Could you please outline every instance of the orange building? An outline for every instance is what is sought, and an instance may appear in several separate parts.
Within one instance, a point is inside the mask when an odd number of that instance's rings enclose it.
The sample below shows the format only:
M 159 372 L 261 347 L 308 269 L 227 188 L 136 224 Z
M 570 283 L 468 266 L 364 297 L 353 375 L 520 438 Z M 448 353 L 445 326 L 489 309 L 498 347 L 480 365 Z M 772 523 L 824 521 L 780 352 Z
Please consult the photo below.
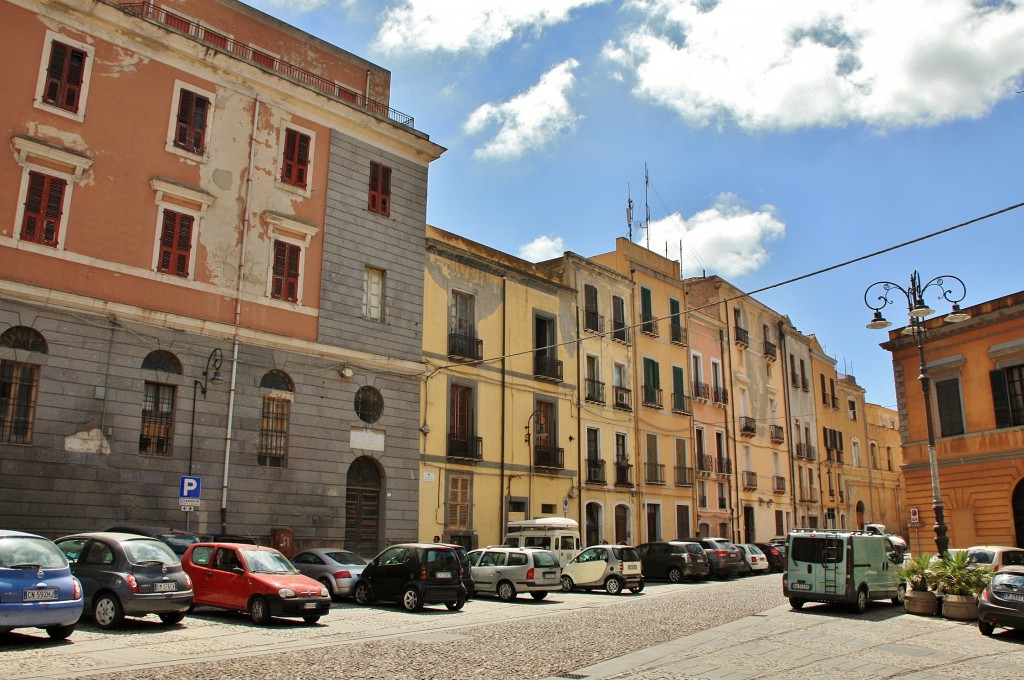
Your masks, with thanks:
M 949 325 L 939 316 L 925 320 L 924 352 L 931 383 L 931 403 L 939 483 L 951 548 L 983 544 L 1024 546 L 1024 292 L 1018 292 L 965 309 L 969 320 Z M 928 436 L 922 388 L 917 378 L 920 373 L 920 357 L 915 339 L 898 329 L 889 331 L 889 340 L 881 345 L 892 353 L 903 446 L 907 511 L 918 511 L 923 528 L 910 534 L 912 551 L 934 551 L 932 491 L 928 453 Z

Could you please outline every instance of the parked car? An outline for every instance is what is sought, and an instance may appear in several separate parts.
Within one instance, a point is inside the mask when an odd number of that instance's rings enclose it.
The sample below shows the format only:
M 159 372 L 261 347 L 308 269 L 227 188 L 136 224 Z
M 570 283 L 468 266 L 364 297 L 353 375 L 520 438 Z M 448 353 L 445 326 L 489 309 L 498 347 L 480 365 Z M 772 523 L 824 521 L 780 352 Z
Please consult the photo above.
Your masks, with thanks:
M 87 609 L 99 627 L 109 629 L 121 626 L 126 616 L 143 616 L 156 613 L 165 624 L 176 624 L 182 620 L 193 603 L 193 583 L 181 566 L 180 558 L 163 542 L 150 537 L 120 532 L 90 532 L 62 537 L 55 542 L 70 564 L 72 573 L 81 581 Z
M 978 629 L 985 636 L 992 635 L 996 627 L 1024 629 L 1024 566 L 1006 566 L 994 574 L 992 580 L 979 597 L 978 606 Z
M 989 567 L 996 572 L 1006 566 L 1024 566 L 1024 549 L 1004 546 L 974 546 L 967 549 L 968 556 L 974 565 Z
M 382 551 L 366 565 L 355 586 L 354 597 L 358 604 L 367 605 L 375 600 L 396 601 L 407 611 L 418 611 L 426 604 L 443 604 L 450 610 L 458 610 L 463 607 L 468 596 L 463 580 L 461 561 L 455 549 L 447 544 L 395 544 Z
M 122 525 L 108 528 L 104 531 L 135 534 L 152 537 L 162 541 L 169 546 L 174 553 L 180 558 L 190 545 L 200 541 L 200 537 L 189 532 L 161 527 L 134 525 Z
M 704 549 L 709 561 L 711 575 L 717 578 L 724 579 L 736 577 L 744 568 L 744 557 L 738 548 L 728 539 L 720 537 L 705 537 L 701 538 L 684 538 L 679 540 L 698 542 Z
M 785 546 L 781 547 L 767 543 L 754 543 L 765 555 L 769 563 L 770 571 L 775 572 L 781 572 L 785 570 Z
M 557 554 L 550 550 L 514 548 L 503 546 L 492 546 L 487 548 L 470 551 L 467 555 L 472 566 L 473 578 L 477 593 L 495 593 L 502 600 L 507 601 L 514 600 L 519 593 L 529 593 L 536 600 L 543 600 L 551 590 L 558 590 L 561 586 L 561 570 Z
M 597 545 L 586 548 L 562 567 L 561 584 L 563 591 L 569 592 L 576 588 L 587 590 L 595 588 L 604 588 L 609 594 L 620 594 L 625 587 L 635 594 L 644 590 L 645 583 L 640 556 L 634 547 L 617 545 Z
M 252 535 L 230 534 L 207 534 L 200 537 L 202 542 L 211 543 L 229 543 L 251 545 L 259 545 L 259 543 Z
M 770 566 L 768 559 L 758 546 L 751 544 L 736 544 L 736 547 L 743 553 L 744 561 L 744 568 L 740 572 L 747 575 L 768 573 Z
M 181 563 L 195 584 L 195 604 L 215 607 L 247 613 L 255 625 L 265 625 L 274 617 L 299 617 L 311 625 L 330 612 L 331 599 L 329 590 L 323 584 L 300 573 L 283 554 L 273 548 L 233 543 L 198 543 L 189 547 Z
M 37 535 L 10 530 L 0 530 L 0 633 L 6 633 L 17 628 L 41 628 L 53 639 L 66 639 L 74 630 L 84 608 L 83 589 L 78 579 L 73 576 L 68 562 L 61 551 L 50 540 Z
M 459 560 L 462 571 L 462 583 L 466 592 L 466 596 L 467 600 L 474 596 L 476 588 L 472 574 L 472 570 L 467 548 L 458 544 L 441 544 L 452 548 L 455 552 Z
M 685 577 L 695 581 L 709 578 L 710 571 L 708 559 L 702 546 L 697 542 L 674 541 L 661 541 L 642 544 L 636 548 L 641 560 L 643 576 L 647 579 L 666 579 L 674 583 L 681 582 Z
M 318 581 L 328 588 L 333 597 L 351 596 L 358 579 L 368 561 L 354 552 L 337 548 L 325 547 L 308 549 L 300 552 L 291 558 L 292 564 L 303 574 Z

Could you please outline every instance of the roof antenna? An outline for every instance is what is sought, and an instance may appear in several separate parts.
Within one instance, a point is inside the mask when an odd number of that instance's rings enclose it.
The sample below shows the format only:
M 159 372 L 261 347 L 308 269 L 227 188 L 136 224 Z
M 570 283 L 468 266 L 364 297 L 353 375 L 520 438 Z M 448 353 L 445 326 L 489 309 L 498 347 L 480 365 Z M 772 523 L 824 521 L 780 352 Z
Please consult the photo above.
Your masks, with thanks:
M 644 193 L 645 207 L 645 218 L 646 246 L 649 251 L 650 247 L 650 233 L 649 229 L 650 219 L 650 211 L 648 201 L 648 192 L 649 178 L 647 165 L 645 161 L 645 189 Z
M 626 213 L 628 238 L 631 243 L 632 241 L 633 208 L 633 202 L 631 198 L 629 182 L 627 184 L 627 208 Z

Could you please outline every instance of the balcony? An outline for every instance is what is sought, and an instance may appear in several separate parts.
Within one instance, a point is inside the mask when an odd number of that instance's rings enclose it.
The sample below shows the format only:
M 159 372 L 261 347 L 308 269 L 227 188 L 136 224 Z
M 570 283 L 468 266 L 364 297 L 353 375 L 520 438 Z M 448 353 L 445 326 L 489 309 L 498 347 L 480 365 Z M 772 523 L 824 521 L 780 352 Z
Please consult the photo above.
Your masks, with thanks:
M 786 480 L 784 476 L 775 475 L 773 478 L 773 488 L 772 486 L 773 493 L 781 494 L 786 492 Z
M 706 402 L 706 401 L 710 400 L 711 392 L 710 386 L 706 383 L 693 381 L 692 397 Z
M 628 345 L 630 344 L 630 330 L 626 325 L 624 321 L 618 320 L 612 320 L 612 340 Z
M 474 462 L 482 460 L 482 438 L 470 435 L 449 433 L 447 437 L 447 457 L 450 459 Z
M 691 468 L 687 466 L 674 466 L 675 482 L 675 486 L 686 487 L 692 486 L 693 482 L 693 472 Z
M 658 320 L 652 316 L 646 315 L 642 315 L 641 324 L 640 328 L 642 333 L 654 337 L 659 337 L 659 331 Z
M 803 391 L 808 392 L 810 391 L 810 383 L 808 378 L 802 376 L 801 381 L 801 387 Z
M 769 361 L 775 361 L 777 358 L 777 347 L 775 344 L 765 340 L 763 345 L 765 358 Z
M 686 345 L 687 339 L 685 329 L 681 326 L 673 323 L 670 327 L 670 342 L 679 345 Z
M 791 383 L 794 388 L 799 388 L 801 384 L 799 376 L 795 372 L 791 372 Z
M 757 473 L 753 471 L 743 471 L 743 489 L 757 489 Z
M 749 346 L 749 331 L 737 325 L 734 328 L 734 342 L 744 348 Z
M 469 335 L 454 333 L 450 333 L 448 337 L 448 355 L 450 359 L 476 361 L 482 360 L 483 355 L 482 346 L 482 340 Z
M 564 449 L 548 446 L 534 445 L 534 466 L 539 468 L 564 469 Z
M 843 464 L 843 452 L 835 449 L 827 448 L 826 451 L 826 462 L 839 464 Z
M 780 425 L 770 425 L 770 438 L 772 442 L 776 443 L 780 443 L 784 442 L 784 427 Z
M 644 465 L 645 471 L 645 482 L 648 484 L 665 485 L 665 465 L 657 463 L 647 463 Z
M 672 411 L 681 414 L 689 414 L 692 412 L 690 406 L 689 397 L 684 393 L 672 393 Z
M 728 392 L 727 388 L 716 386 L 712 388 L 712 403 L 718 406 L 724 406 L 728 404 Z
M 699 472 L 708 473 L 714 472 L 713 457 L 707 454 L 700 454 L 696 456 L 697 468 Z
M 707 496 L 699 496 L 698 499 L 698 503 L 699 507 L 703 508 L 707 508 Z
M 605 402 L 605 383 L 589 378 L 585 380 L 585 397 L 586 401 L 604 404 Z
M 643 386 L 642 391 L 643 405 L 655 408 L 662 408 L 662 390 L 658 388 Z
M 739 428 L 741 436 L 753 437 L 757 434 L 756 421 L 753 417 L 745 416 L 740 416 L 739 421 Z
M 631 390 L 628 388 L 614 385 L 613 390 L 614 399 L 613 406 L 618 409 L 632 410 Z
M 634 485 L 632 479 L 632 467 L 628 462 L 622 463 L 617 462 L 615 468 L 615 486 L 620 487 L 633 487 Z
M 392 109 L 387 105 L 370 99 L 337 83 L 305 70 L 260 50 L 246 43 L 215 32 L 196 22 L 170 12 L 152 2 L 119 3 L 119 8 L 124 12 L 161 25 L 200 44 L 205 48 L 235 57 L 265 71 L 271 71 L 296 84 L 316 91 L 338 101 L 342 101 L 407 127 L 414 128 L 413 117 Z
M 838 490 L 838 494 L 839 502 L 841 503 L 845 502 L 845 498 L 844 491 L 841 489 Z
M 534 378 L 540 380 L 552 382 L 562 382 L 563 378 L 563 362 L 552 357 L 540 354 L 534 354 Z
M 586 468 L 587 472 L 586 483 L 591 484 L 603 485 L 607 484 L 606 477 L 605 464 L 603 460 L 599 459 L 588 459 Z
M 584 330 L 597 333 L 604 333 L 604 317 L 595 311 L 585 310 L 584 313 Z
M 813 445 L 801 442 L 798 442 L 795 447 L 795 453 L 796 457 L 812 461 L 816 459 L 816 451 Z
M 717 471 L 721 474 L 731 474 L 733 470 L 732 469 L 732 461 L 727 458 L 719 456 L 717 459 Z

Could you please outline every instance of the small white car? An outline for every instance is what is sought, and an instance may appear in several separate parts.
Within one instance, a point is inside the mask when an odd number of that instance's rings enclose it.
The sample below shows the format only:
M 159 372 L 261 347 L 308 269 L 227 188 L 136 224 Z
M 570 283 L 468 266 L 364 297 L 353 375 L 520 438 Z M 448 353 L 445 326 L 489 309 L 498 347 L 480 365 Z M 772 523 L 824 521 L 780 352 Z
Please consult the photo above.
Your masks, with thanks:
M 767 573 L 770 571 L 770 564 L 767 557 L 759 547 L 753 544 L 736 544 L 736 547 L 740 549 L 745 559 L 747 568 L 741 572 L 749 575 Z
M 634 547 L 617 545 L 596 545 L 585 549 L 562 567 L 561 585 L 563 591 L 569 592 L 576 588 L 588 591 L 594 588 L 602 588 L 611 594 L 620 594 L 625 587 L 635 594 L 644 590 L 645 581 L 642 572 L 641 558 Z
M 536 600 L 543 600 L 550 591 L 559 589 L 561 572 L 558 556 L 550 550 L 517 548 L 502 546 L 487 547 L 468 552 L 476 594 L 494 593 L 503 601 L 515 600 L 518 594 L 528 592 Z

